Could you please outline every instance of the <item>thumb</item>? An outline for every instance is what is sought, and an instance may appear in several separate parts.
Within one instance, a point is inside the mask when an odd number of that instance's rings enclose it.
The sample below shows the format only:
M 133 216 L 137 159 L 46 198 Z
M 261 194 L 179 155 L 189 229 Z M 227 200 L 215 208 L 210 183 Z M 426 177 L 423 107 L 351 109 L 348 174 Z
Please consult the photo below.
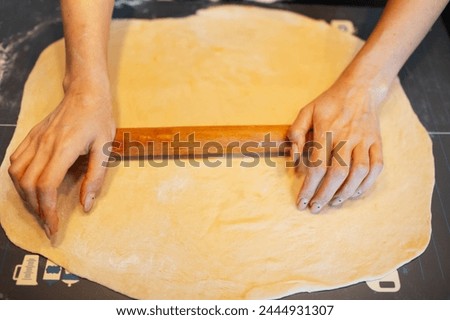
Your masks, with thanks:
M 299 157 L 299 152 L 302 152 L 305 144 L 308 133 L 312 127 L 313 109 L 312 105 L 309 105 L 301 109 L 297 117 L 294 122 L 289 129 L 288 134 L 288 139 L 292 142 L 292 146 L 293 158 L 296 159 Z
M 89 212 L 92 208 L 94 204 L 96 196 L 98 195 L 103 184 L 105 175 L 106 173 L 109 154 L 104 152 L 104 151 L 100 142 L 98 145 L 94 145 L 90 150 L 88 166 L 87 171 L 81 186 L 80 197 L 80 201 L 82 205 L 85 212 Z

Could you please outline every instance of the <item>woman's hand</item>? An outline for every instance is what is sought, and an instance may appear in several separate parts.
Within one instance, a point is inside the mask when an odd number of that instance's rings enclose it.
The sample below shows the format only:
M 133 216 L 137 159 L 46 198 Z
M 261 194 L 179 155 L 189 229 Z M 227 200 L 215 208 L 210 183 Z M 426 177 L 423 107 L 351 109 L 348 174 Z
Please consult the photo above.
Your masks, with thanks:
M 47 236 L 55 234 L 58 229 L 58 216 L 56 211 L 57 199 L 57 190 L 68 170 L 80 155 L 89 154 L 88 170 L 81 186 L 80 200 L 86 212 L 90 210 L 103 182 L 106 169 L 103 162 L 108 160 L 109 154 L 103 151 L 103 147 L 114 139 L 115 126 L 112 114 L 111 99 L 108 76 L 107 55 L 110 22 L 114 4 L 113 0 L 92 1 L 86 0 L 73 1 L 69 0 L 61 0 L 61 8 L 65 39 L 66 63 L 66 71 L 64 81 L 65 97 L 55 110 L 33 128 L 11 157 L 10 175 L 18 192 L 31 208 L 42 220 Z
M 308 158 L 306 162 L 307 172 L 303 185 L 299 193 L 297 203 L 299 209 L 303 210 L 309 205 L 312 213 L 319 213 L 328 203 L 333 206 L 340 205 L 349 198 L 357 198 L 371 187 L 382 170 L 383 164 L 382 150 L 378 114 L 378 106 L 386 95 L 387 89 L 373 89 L 360 85 L 354 85 L 350 82 L 340 79 L 333 86 L 301 110 L 291 127 L 289 136 L 292 142 L 296 144 L 299 150 L 303 150 L 305 143 L 305 137 L 309 130 L 313 130 L 313 143 L 306 144 L 308 151 Z
M 377 111 L 378 107 L 386 96 L 389 88 L 400 69 L 431 27 L 434 22 L 450 0 L 427 1 L 389 0 L 379 22 L 367 41 L 334 85 L 311 103 L 302 109 L 291 128 L 290 137 L 291 141 L 298 146 L 298 150 L 303 150 L 306 134 L 310 128 L 314 130 L 314 142 L 305 179 L 298 198 L 298 207 L 304 210 L 309 204 L 313 213 L 318 213 L 327 203 L 338 205 L 350 198 L 357 198 L 371 187 L 382 169 L 383 164 L 381 142 Z M 327 141 L 327 132 L 332 133 L 331 141 Z
M 11 165 L 9 169 L 9 173 L 19 194 L 22 198 L 42 220 L 46 232 L 49 237 L 57 232 L 58 228 L 57 199 L 57 190 L 68 170 L 80 155 L 89 154 L 89 160 L 88 169 L 81 186 L 80 199 L 86 213 L 90 210 L 96 195 L 99 191 L 103 182 L 106 169 L 103 162 L 108 160 L 109 155 L 104 152 L 103 147 L 114 138 L 115 126 L 112 114 L 111 101 L 107 80 L 100 85 L 86 83 L 80 86 L 72 85 L 68 87 L 64 98 L 57 108 L 42 121 L 35 126 L 10 157 Z

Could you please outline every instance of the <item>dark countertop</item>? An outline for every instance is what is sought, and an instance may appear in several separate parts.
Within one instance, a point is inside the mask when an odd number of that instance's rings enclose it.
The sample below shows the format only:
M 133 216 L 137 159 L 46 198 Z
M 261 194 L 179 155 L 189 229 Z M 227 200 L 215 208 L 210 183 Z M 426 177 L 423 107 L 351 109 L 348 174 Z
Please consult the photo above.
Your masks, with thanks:
M 376 292 L 363 283 L 335 290 L 312 293 L 302 293 L 288 297 L 288 299 L 450 299 L 450 199 L 448 195 L 450 185 L 450 41 L 443 22 L 439 20 L 407 63 L 400 73 L 400 79 L 413 107 L 432 138 L 436 169 L 436 184 L 433 195 L 432 208 L 432 236 L 429 246 L 421 256 L 398 269 L 400 289 L 395 292 Z M 0 83 L 0 163 L 14 131 L 20 106 L 24 83 L 40 52 L 52 42 L 62 37 L 58 0 L 12 1 L 0 1 L 0 60 L 6 58 L 6 68 Z M 85 279 L 78 279 L 55 266 L 47 268 L 47 259 L 40 257 L 38 262 L 37 285 L 21 285 L 13 279 L 15 266 L 22 264 L 29 253 L 13 245 L 0 228 L 0 299 L 122 299 L 126 297 Z M 311 17 L 329 21 L 333 19 L 347 19 L 352 21 L 358 30 L 357 35 L 366 39 L 383 9 L 372 7 L 307 5 L 286 1 L 266 6 L 295 11 Z M 200 8 L 216 4 L 204 0 L 167 2 L 143 1 L 135 6 L 117 5 L 114 14 L 115 18 L 149 18 L 190 15 Z M 392 283 L 387 281 L 381 284 L 389 290 Z M 29 30 L 34 30 L 34 36 L 26 36 Z M 240 1 L 221 1 L 234 4 Z

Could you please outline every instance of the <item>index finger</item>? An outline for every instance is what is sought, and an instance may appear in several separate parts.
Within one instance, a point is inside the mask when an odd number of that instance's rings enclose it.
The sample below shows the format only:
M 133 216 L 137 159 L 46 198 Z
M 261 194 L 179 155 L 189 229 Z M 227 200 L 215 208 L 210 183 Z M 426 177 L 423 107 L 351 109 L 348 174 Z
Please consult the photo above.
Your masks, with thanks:
M 308 167 L 306 176 L 301 189 L 298 196 L 297 205 L 300 210 L 304 210 L 308 205 L 310 201 L 313 197 L 322 180 L 326 173 L 327 169 L 326 158 L 327 160 L 327 148 L 325 147 L 326 141 L 324 137 L 321 137 L 322 139 L 313 142 L 310 148 L 314 148 L 311 153 L 311 157 L 308 156 L 307 162 L 304 164 Z
M 49 230 L 50 235 L 53 235 L 57 232 L 59 220 L 56 208 L 57 204 L 57 189 L 61 184 L 67 172 L 80 155 L 74 148 L 73 150 L 65 150 L 64 152 L 58 151 L 53 154 L 39 178 L 37 182 L 37 197 L 39 205 L 39 209 L 41 214 L 44 218 L 45 223 Z

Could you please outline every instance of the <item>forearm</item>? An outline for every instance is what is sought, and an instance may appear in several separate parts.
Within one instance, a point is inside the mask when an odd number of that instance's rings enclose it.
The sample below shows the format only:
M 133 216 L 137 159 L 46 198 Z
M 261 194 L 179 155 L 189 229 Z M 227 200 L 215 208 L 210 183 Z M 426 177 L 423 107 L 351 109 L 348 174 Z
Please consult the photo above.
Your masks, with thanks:
M 364 46 L 341 76 L 342 80 L 352 82 L 363 83 L 380 92 L 387 91 L 390 85 L 406 61 L 419 44 L 440 14 L 449 0 L 390 0 L 387 4 L 382 16 L 375 29 Z
M 74 83 L 86 83 L 95 82 L 108 83 L 107 66 L 107 53 L 110 23 L 114 1 L 112 0 L 61 0 L 61 6 L 64 29 L 66 52 L 66 73 L 64 81 L 65 90 L 70 85 Z

